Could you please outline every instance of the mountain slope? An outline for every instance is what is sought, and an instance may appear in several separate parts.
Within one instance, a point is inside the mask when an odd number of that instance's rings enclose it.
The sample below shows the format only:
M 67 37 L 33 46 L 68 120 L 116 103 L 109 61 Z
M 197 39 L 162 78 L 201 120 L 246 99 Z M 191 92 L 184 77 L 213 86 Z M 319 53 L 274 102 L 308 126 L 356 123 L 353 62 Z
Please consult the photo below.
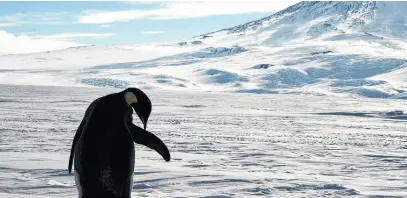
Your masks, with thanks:
M 262 45 L 279 44 L 293 41 L 311 39 L 319 39 L 322 37 L 327 40 L 332 39 L 337 39 L 337 37 L 329 38 L 335 35 L 349 34 L 351 38 L 359 36 L 382 38 L 383 37 L 390 38 L 407 39 L 406 13 L 403 11 L 407 9 L 407 4 L 400 2 L 333 2 L 320 1 L 316 2 L 301 2 L 290 7 L 275 14 L 265 18 L 215 32 L 202 35 L 201 38 L 214 38 L 218 43 L 220 38 L 224 39 L 228 42 L 234 40 L 241 45 L 243 40 L 248 44 L 257 44 Z M 246 37 L 244 40 L 239 38 Z M 211 39 L 207 39 L 209 43 Z
M 20 84 L 117 87 L 137 86 L 146 89 L 190 90 L 265 93 L 298 93 L 346 96 L 352 95 L 376 98 L 405 98 L 407 87 L 406 81 L 407 69 L 406 15 L 403 11 L 407 6 L 407 2 L 301 2 L 266 18 L 175 43 L 154 44 L 146 46 L 115 46 L 74 48 L 46 53 L 6 56 L 0 56 L 0 84 Z

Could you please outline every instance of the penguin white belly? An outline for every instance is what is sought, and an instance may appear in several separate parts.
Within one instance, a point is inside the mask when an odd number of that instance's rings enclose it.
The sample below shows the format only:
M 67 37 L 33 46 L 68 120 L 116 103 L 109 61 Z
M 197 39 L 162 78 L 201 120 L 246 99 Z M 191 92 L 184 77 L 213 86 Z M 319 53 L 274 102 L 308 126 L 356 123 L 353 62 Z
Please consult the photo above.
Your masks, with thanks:
M 82 188 L 80 182 L 80 176 L 78 172 L 76 171 L 74 171 L 75 181 L 76 187 L 78 191 L 78 198 L 82 198 L 82 193 L 83 195 L 82 191 Z
M 132 190 L 133 188 L 133 174 L 135 173 L 133 173 L 130 180 L 130 188 L 129 188 L 131 192 Z M 131 193 L 130 191 L 130 196 L 131 194 Z

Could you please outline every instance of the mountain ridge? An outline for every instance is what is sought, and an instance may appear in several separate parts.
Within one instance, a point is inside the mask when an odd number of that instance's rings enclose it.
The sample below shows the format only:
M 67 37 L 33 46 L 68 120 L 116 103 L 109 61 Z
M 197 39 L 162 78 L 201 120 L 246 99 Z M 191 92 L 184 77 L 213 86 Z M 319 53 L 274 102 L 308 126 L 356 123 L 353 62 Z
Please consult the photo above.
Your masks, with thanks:
M 345 2 L 330 1 L 308 2 L 303 1 L 293 5 L 285 9 L 266 17 L 239 25 L 200 35 L 202 40 L 218 36 L 221 37 L 238 37 L 264 33 L 261 37 L 270 37 L 264 40 L 269 42 L 262 42 L 260 41 L 256 44 L 274 44 L 294 40 L 298 38 L 303 39 L 312 39 L 320 37 L 330 33 L 339 35 L 344 33 L 351 34 L 367 34 L 390 38 L 407 39 L 407 33 L 406 22 L 402 20 L 406 15 L 399 10 L 407 9 L 406 4 L 399 8 L 400 4 L 396 2 L 359 1 Z M 279 40 L 282 42 L 273 42 L 271 39 Z M 281 36 L 290 38 L 284 39 L 279 39 Z M 252 44 L 257 42 L 251 42 Z

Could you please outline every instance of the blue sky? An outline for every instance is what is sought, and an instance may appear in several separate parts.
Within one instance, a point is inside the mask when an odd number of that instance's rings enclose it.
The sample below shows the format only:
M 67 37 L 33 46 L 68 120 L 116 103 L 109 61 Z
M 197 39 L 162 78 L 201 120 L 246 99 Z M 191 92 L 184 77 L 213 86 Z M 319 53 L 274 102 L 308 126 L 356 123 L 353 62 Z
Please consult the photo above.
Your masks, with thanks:
M 178 2 L 92 2 L 0 2 L 0 45 L 3 44 L 3 54 L 6 47 L 9 49 L 39 44 L 49 45 L 51 49 L 65 46 L 84 45 L 140 44 L 173 41 L 185 39 L 205 33 L 233 26 L 268 16 L 299 1 L 265 1 L 255 2 L 251 1 L 235 2 L 228 1 Z

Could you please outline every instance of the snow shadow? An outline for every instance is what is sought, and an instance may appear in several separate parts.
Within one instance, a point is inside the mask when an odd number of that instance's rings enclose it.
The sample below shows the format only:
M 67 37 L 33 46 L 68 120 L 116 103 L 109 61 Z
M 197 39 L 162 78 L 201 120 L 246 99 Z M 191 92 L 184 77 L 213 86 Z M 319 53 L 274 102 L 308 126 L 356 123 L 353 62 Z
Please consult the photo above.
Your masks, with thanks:
M 364 117 L 379 118 L 390 119 L 403 120 L 407 120 L 407 114 L 403 114 L 405 113 L 402 111 L 391 111 L 389 112 L 328 112 L 318 113 L 314 113 L 312 114 L 319 115 L 328 115 L 345 116 Z

